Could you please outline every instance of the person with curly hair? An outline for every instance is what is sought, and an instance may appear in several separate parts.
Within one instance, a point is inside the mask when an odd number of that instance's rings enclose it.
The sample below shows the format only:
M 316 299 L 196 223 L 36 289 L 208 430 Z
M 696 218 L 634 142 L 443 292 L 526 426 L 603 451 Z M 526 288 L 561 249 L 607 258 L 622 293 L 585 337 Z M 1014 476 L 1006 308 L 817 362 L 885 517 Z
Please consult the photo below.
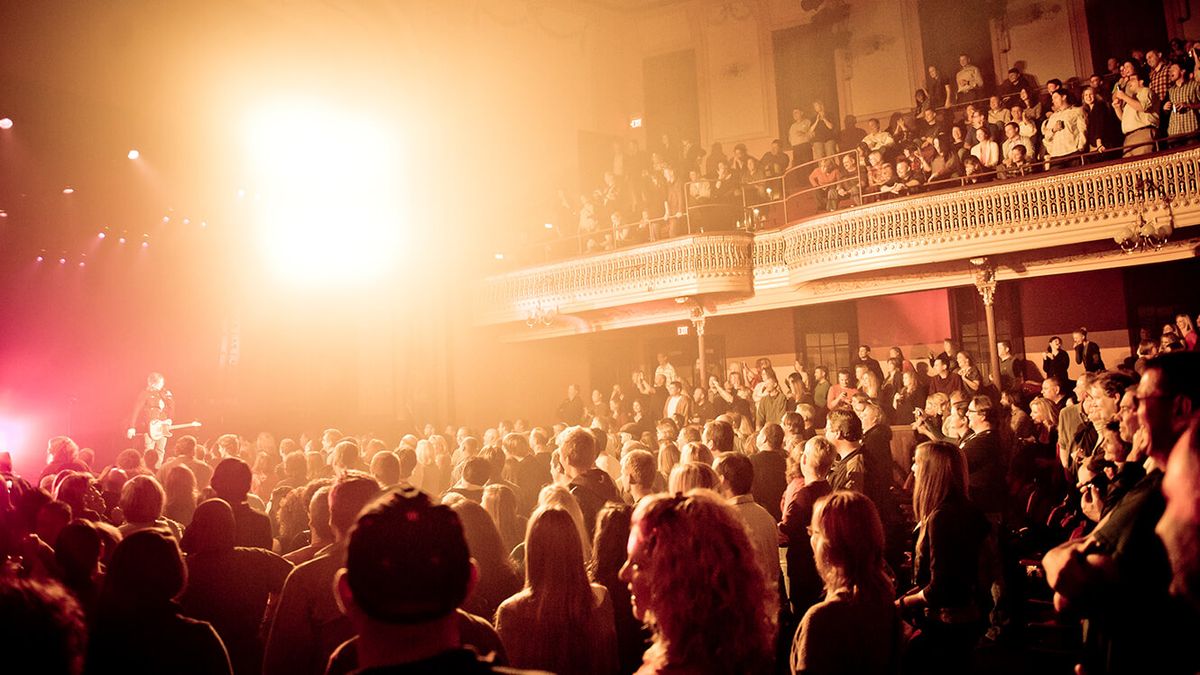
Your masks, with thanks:
M 635 509 L 628 548 L 629 556 L 620 576 L 629 586 L 634 614 L 653 630 L 652 644 L 643 657 L 639 675 L 681 672 L 705 674 L 771 672 L 775 647 L 778 589 L 767 584 L 744 525 L 736 513 L 715 493 L 708 490 L 694 490 L 682 495 L 648 497 Z

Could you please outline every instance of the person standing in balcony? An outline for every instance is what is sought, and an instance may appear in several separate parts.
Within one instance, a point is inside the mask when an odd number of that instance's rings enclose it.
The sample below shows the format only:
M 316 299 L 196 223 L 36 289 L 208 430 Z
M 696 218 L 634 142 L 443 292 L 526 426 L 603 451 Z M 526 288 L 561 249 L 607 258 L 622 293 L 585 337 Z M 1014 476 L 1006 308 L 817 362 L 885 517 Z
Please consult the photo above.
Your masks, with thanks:
M 960 103 L 968 101 L 976 100 L 982 97 L 984 84 L 980 69 L 971 63 L 968 55 L 964 53 L 959 55 L 960 68 L 955 77 L 957 88 L 957 97 L 956 101 Z
M 679 236 L 687 232 L 688 228 L 683 190 L 683 182 L 679 180 L 675 170 L 669 166 L 663 170 L 665 187 L 664 216 L 666 223 L 667 236 L 672 237 Z
M 1159 118 L 1157 111 L 1157 103 L 1144 78 L 1136 73 L 1132 61 L 1127 61 L 1122 65 L 1123 83 L 1114 90 L 1114 104 L 1119 104 L 1126 157 L 1150 154 L 1154 150 L 1153 143 L 1156 135 Z
M 1168 92 L 1168 99 L 1164 106 L 1170 113 L 1167 131 L 1167 136 L 1175 136 L 1194 133 L 1198 130 L 1197 109 L 1200 105 L 1200 85 L 1187 77 L 1187 73 L 1178 63 L 1172 63 L 1168 69 L 1172 84 Z M 1180 145 L 1187 144 L 1187 141 L 1176 141 Z
M 1105 368 L 1098 345 L 1088 339 L 1087 328 L 1081 327 L 1073 332 L 1075 363 L 1084 365 L 1085 371 L 1089 373 L 1104 372 Z
M 1086 147 L 1086 125 L 1087 121 L 1082 109 L 1073 105 L 1068 93 L 1065 89 L 1058 89 L 1052 95 L 1052 112 L 1043 123 L 1042 131 L 1048 158 L 1062 158 L 1078 153 Z
M 814 112 L 814 116 L 811 127 L 812 139 L 812 154 L 814 159 L 818 159 L 835 154 L 835 128 L 831 121 L 827 118 L 824 104 L 820 101 L 814 101 L 812 105 Z
M 793 122 L 789 128 L 789 142 L 792 148 L 792 166 L 796 166 L 812 160 L 813 154 L 811 143 L 813 139 L 812 127 L 813 123 L 804 114 L 800 108 L 794 108 L 793 113 Z
M 1168 100 L 1168 91 L 1173 81 L 1170 75 L 1168 65 L 1164 59 L 1161 50 L 1148 50 L 1146 54 L 1147 76 L 1148 85 L 1158 105 L 1163 106 Z M 1168 112 L 1168 108 L 1164 106 L 1160 111 L 1160 122 L 1157 136 L 1161 137 L 1167 132 L 1168 118 L 1174 114 Z
M 939 71 L 936 66 L 930 65 L 927 70 L 926 84 L 925 88 L 929 96 L 930 103 L 933 108 L 938 109 L 947 107 L 952 100 L 950 83 Z
M 1120 124 L 1110 104 L 1099 97 L 1094 87 L 1089 86 L 1084 89 L 1082 95 L 1083 105 L 1086 121 L 1086 141 L 1088 150 L 1101 152 L 1116 147 L 1121 143 Z

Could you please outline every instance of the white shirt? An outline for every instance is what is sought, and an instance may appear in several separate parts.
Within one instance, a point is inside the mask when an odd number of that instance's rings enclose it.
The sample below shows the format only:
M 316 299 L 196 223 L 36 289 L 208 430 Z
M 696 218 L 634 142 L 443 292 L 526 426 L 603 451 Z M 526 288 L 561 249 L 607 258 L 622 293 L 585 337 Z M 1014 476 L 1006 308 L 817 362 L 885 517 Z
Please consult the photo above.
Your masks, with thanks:
M 665 364 L 657 366 L 655 373 L 656 378 L 660 375 L 664 376 L 666 384 L 676 381 L 677 377 L 676 371 L 673 366 L 669 362 Z

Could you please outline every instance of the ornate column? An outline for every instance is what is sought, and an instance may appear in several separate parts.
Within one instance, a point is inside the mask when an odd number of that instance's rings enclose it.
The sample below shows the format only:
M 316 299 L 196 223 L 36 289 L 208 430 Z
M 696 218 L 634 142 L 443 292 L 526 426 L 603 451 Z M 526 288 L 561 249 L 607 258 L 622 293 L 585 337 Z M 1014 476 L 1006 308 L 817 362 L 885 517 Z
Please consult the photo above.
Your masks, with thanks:
M 995 268 L 989 258 L 985 257 L 969 259 L 974 269 L 974 282 L 983 302 L 987 327 L 989 360 L 992 382 L 999 391 L 1001 387 L 999 367 L 999 359 L 996 346 L 997 338 L 993 305 L 997 283 L 995 277 Z
M 695 330 L 697 339 L 699 368 L 699 377 L 697 382 L 693 383 L 693 387 L 700 387 L 706 389 L 707 367 L 704 335 L 705 333 L 705 322 L 706 318 L 704 308 L 697 303 L 692 309 L 690 315 L 690 319 Z

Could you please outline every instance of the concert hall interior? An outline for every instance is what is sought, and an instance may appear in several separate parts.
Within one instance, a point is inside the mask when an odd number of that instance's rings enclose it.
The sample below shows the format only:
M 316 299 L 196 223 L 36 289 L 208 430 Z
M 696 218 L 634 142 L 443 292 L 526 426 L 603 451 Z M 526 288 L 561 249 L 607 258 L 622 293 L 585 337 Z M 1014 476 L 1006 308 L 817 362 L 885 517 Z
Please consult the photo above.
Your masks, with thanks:
M 564 672 L 1072 672 L 1200 672 L 1195 646 L 1139 655 L 1146 642 L 1182 640 L 1200 614 L 1200 546 L 1170 536 L 1200 529 L 1200 503 L 1169 518 L 1200 483 L 1200 463 L 1173 458 L 1196 452 L 1200 286 L 1200 6 L 1193 0 L 154 0 L 5 0 L 0 3 L 0 471 L 52 504 L 76 465 L 98 494 L 119 469 L 118 501 L 140 473 L 158 485 L 187 452 L 197 453 L 192 502 L 221 494 L 202 472 L 234 460 L 252 475 L 246 505 L 270 518 L 276 558 L 317 547 L 323 525 L 346 564 L 329 569 L 320 591 L 340 630 L 376 622 L 354 582 L 352 532 L 385 541 L 395 503 L 433 523 L 447 503 L 470 531 L 473 505 L 495 484 L 514 494 L 510 520 L 488 511 L 504 545 L 498 563 L 515 587 L 494 580 L 451 609 L 479 616 L 510 666 Z M 562 583 L 610 587 L 586 626 L 534 630 L 534 532 L 554 527 L 558 509 L 590 575 Z M 329 665 L 332 632 L 285 653 L 273 603 L 248 637 L 212 619 L 233 673 L 350 673 L 369 649 Z M 668 553 L 750 584 L 683 619 L 637 592 L 671 584 Z M 396 502 L 374 501 L 379 521 L 320 522 L 314 492 L 367 478 Z M 933 521 L 951 509 L 954 554 L 970 559 L 954 600 L 928 578 Z M 1113 582 L 1125 545 L 1108 516 L 1157 507 L 1156 515 L 1122 519 L 1154 582 Z M 38 576 L 33 554 L 9 552 L 6 491 L 0 494 L 0 626 L 5 625 L 7 572 Z M 712 543 L 672 529 L 691 517 L 749 556 L 653 543 L 655 519 L 674 545 Z M 120 641 L 90 624 L 86 672 L 117 668 Z M 864 580 L 828 559 L 840 519 L 850 519 Z M 624 524 L 616 564 L 603 582 L 601 525 L 611 516 Z M 302 515 L 296 537 L 280 535 L 283 498 Z M 50 561 L 56 548 L 31 526 L 20 540 Z M 377 458 L 404 466 L 406 487 L 377 475 Z M 1123 593 L 1113 607 L 1092 597 L 1101 577 Z M 722 620 L 736 628 L 721 645 L 698 646 Z M 121 506 L 95 515 L 129 534 Z M 536 477 L 518 467 L 549 453 Z

